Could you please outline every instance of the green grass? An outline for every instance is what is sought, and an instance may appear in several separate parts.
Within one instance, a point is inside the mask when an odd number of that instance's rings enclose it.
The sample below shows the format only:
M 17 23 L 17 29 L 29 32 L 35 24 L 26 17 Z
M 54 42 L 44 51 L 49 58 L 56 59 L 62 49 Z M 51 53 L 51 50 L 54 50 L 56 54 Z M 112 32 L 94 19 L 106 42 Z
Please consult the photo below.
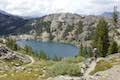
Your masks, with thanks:
M 0 80 L 35 80 L 40 76 L 39 72 L 30 72 L 32 73 L 24 72 L 19 72 L 15 73 L 7 73 L 7 76 L 3 77 L 0 77 Z
M 34 64 L 30 66 L 29 66 L 23 70 L 18 71 L 20 70 L 18 70 L 16 73 L 16 71 L 12 71 L 0 72 L 0 76 L 0 80 L 37 80 L 37 78 L 38 78 L 44 74 L 42 70 L 40 69 L 42 69 L 44 65 L 42 66 L 39 64 Z M 8 76 L 1 77 L 1 76 L 5 74 Z M 42 64 L 42 63 L 41 62 L 41 64 Z M 12 67 L 12 66 L 11 65 L 11 67 Z
M 106 70 L 111 68 L 112 66 L 113 65 L 109 62 L 104 60 L 99 60 L 101 61 L 97 62 L 97 64 L 95 68 L 95 70 L 90 73 L 92 75 L 96 73 L 97 72 Z
M 113 65 L 120 65 L 120 58 L 113 58 L 108 61 Z

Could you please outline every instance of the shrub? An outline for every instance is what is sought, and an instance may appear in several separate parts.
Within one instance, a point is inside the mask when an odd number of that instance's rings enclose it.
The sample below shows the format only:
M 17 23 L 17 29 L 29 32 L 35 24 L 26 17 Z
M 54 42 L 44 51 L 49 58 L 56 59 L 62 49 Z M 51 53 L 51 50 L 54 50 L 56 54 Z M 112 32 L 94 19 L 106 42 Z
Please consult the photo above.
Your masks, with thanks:
M 78 63 L 83 61 L 85 59 L 81 56 L 76 56 L 78 57 L 69 57 L 64 59 L 63 61 L 69 63 Z
M 48 60 L 46 59 L 48 58 L 45 52 L 41 50 L 40 53 L 38 53 L 39 60 L 40 59 Z
M 76 76 L 80 76 L 81 72 L 80 70 L 80 66 L 76 64 L 71 63 L 73 64 L 65 63 L 57 63 L 52 66 L 48 68 L 48 75 L 51 76 L 64 75 Z
M 26 54 L 31 55 L 33 54 L 32 47 L 31 47 L 27 45 L 25 45 L 24 49 Z
M 15 51 L 19 50 L 18 49 L 18 45 L 16 44 L 16 40 L 9 38 L 8 37 L 6 44 L 6 46 Z
M 53 58 L 48 58 L 51 59 L 54 61 L 61 61 L 62 59 L 62 57 L 59 57 L 55 55 Z

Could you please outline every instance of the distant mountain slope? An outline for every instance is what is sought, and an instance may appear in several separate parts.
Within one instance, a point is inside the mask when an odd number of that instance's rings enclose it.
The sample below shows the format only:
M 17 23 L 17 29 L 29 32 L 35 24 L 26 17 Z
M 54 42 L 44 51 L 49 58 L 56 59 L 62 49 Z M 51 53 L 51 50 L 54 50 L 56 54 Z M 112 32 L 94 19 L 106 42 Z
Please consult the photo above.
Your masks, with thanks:
M 12 15 L 0 10 L 0 35 L 5 35 L 14 33 L 16 29 L 23 26 L 26 22 L 26 20 L 24 20 L 24 19 L 17 16 Z
M 105 12 L 101 14 L 101 16 L 108 17 L 112 17 L 112 12 Z M 120 12 L 118 14 L 120 19 Z
M 2 10 L 0 10 L 0 13 L 6 15 L 10 15 L 10 14 Z

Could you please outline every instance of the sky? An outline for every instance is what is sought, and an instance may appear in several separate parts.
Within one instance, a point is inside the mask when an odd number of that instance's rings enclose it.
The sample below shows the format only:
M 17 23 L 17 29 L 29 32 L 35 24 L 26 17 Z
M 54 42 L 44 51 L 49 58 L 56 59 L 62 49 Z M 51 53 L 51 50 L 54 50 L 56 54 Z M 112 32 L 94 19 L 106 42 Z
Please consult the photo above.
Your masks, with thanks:
M 65 12 L 65 13 L 69 12 L 70 13 L 74 13 L 86 15 L 98 15 L 103 13 L 104 12 L 112 12 L 113 10 L 114 5 L 116 5 L 118 7 L 118 11 L 120 11 L 120 0 L 0 0 L 0 10 L 3 10 L 7 12 L 15 15 L 24 16 L 39 16 L 48 14 L 57 13 L 61 13 Z

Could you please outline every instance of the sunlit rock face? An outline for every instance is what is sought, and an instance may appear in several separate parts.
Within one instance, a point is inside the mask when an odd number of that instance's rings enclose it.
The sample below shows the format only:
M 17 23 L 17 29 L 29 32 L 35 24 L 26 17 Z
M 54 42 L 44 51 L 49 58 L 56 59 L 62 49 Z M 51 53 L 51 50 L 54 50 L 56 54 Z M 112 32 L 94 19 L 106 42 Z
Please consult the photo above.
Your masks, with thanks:
M 36 32 L 38 37 L 39 36 L 43 39 L 45 39 L 47 37 L 47 40 L 60 41 L 60 40 L 67 41 L 86 41 L 91 39 L 91 35 L 93 34 L 95 27 L 95 23 L 99 18 L 98 16 L 98 18 L 94 16 L 81 16 L 76 14 L 66 13 L 61 13 L 57 14 L 53 14 L 41 17 L 42 18 L 36 19 L 34 19 L 31 23 L 27 24 L 31 26 L 27 26 L 32 28 L 30 29 L 36 31 L 35 34 Z M 47 35 L 48 34 L 49 34 L 49 36 Z M 45 36 L 46 34 L 47 36 Z M 46 33 L 47 32 L 47 34 Z
M 43 32 L 42 35 L 42 40 L 45 41 L 49 41 L 50 37 L 49 39 L 50 35 L 48 32 Z

